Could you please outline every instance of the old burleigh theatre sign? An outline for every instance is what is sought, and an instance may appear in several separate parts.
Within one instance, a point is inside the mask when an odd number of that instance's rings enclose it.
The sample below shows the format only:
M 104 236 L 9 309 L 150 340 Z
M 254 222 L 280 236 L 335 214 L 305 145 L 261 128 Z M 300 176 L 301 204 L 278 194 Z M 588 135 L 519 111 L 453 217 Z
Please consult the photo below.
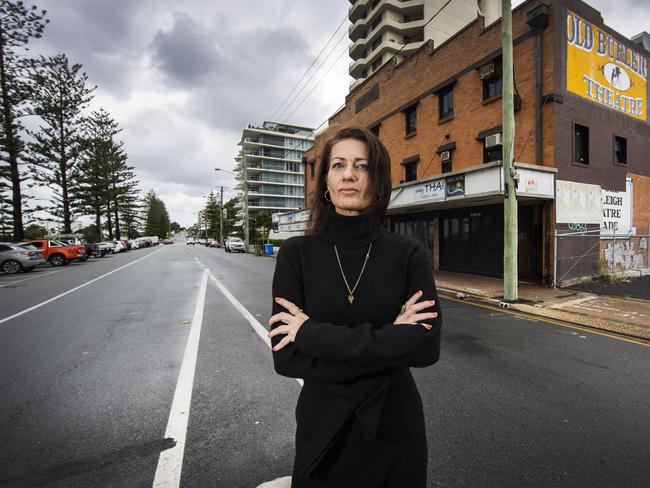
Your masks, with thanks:
M 648 120 L 647 105 L 647 91 L 648 59 L 634 49 L 624 44 L 610 34 L 572 12 L 567 10 L 567 90 L 589 100 L 643 121 Z

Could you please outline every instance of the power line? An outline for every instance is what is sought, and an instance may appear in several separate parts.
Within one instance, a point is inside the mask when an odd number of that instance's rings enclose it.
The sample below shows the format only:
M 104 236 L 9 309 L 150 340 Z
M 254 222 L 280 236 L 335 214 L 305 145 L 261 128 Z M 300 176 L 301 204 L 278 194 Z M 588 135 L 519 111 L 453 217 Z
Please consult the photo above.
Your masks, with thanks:
M 329 52 L 318 67 L 312 74 L 309 78 L 303 85 L 300 90 L 296 93 L 290 102 L 285 107 L 282 112 L 277 115 L 278 120 L 293 103 L 324 65 L 328 59 L 339 45 L 343 39 L 347 37 L 345 31 L 334 46 Z M 345 50 L 347 51 L 347 46 Z
M 269 120 L 273 120 L 276 115 L 280 109 L 293 93 L 314 65 L 318 59 L 325 50 L 336 34 L 348 18 L 346 13 L 343 19 L 334 32 L 323 47 L 314 60 L 291 90 L 287 96 L 276 109 L 273 114 Z

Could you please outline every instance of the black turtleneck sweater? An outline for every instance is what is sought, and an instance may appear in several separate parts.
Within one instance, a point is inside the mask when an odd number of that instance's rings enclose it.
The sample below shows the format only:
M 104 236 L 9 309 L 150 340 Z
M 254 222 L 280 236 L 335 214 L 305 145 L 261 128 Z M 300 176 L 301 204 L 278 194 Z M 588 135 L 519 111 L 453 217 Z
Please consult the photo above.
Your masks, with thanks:
M 431 261 L 423 245 L 415 239 L 390 233 L 380 225 L 370 223 L 368 215 L 350 217 L 332 213 L 327 230 L 317 236 L 293 237 L 283 244 L 278 255 L 273 283 L 273 296 L 284 298 L 298 305 L 310 318 L 301 326 L 294 343 L 274 354 L 275 369 L 281 375 L 319 381 L 343 382 L 397 366 L 426 366 L 435 363 L 439 356 L 440 327 L 442 318 L 432 274 Z M 402 306 L 418 289 L 424 291 L 421 300 L 435 300 L 436 304 L 422 312 L 437 311 L 438 318 L 423 321 L 434 326 L 430 331 L 417 324 L 392 325 Z M 334 250 L 336 244 L 348 283 L 352 288 L 358 277 L 371 241 L 373 245 L 365 270 L 355 291 L 353 305 L 347 301 L 348 294 Z M 285 310 L 274 302 L 273 314 Z M 278 343 L 282 336 L 276 336 L 273 344 Z
M 310 318 L 301 325 L 294 342 L 273 353 L 275 369 L 281 375 L 305 379 L 296 408 L 296 452 L 292 488 L 403 487 L 422 488 L 426 486 L 427 445 L 421 399 L 408 367 L 432 365 L 439 357 L 441 316 L 428 253 L 418 240 L 390 233 L 381 226 L 370 221 L 367 215 L 348 217 L 332 213 L 326 231 L 318 235 L 291 238 L 283 244 L 278 255 L 273 283 L 273 296 L 287 299 L 300 307 Z M 418 290 L 424 291 L 421 300 L 435 300 L 436 304 L 423 311 L 437 311 L 438 318 L 423 321 L 434 326 L 429 330 L 418 324 L 393 324 L 403 304 Z M 348 283 L 354 287 L 371 242 L 372 246 L 366 268 L 355 291 L 353 304 L 348 303 L 348 294 L 334 250 L 336 244 Z M 273 313 L 287 311 L 274 302 Z M 277 344 L 283 335 L 273 337 L 273 345 Z

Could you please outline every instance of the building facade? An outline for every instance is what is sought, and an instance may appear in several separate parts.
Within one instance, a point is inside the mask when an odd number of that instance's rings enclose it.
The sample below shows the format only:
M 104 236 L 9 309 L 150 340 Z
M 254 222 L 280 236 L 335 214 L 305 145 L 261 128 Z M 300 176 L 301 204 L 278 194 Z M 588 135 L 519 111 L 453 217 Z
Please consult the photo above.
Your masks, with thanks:
M 481 13 L 488 24 L 500 19 L 501 0 L 454 0 L 446 6 L 447 0 L 350 0 L 348 16 L 350 22 L 349 33 L 350 42 L 349 53 L 352 61 L 349 68 L 349 73 L 354 79 L 351 85 L 351 89 L 355 88 L 387 61 L 394 58 L 398 61 L 415 52 L 427 40 L 432 40 L 435 46 L 441 44 L 475 19 Z
M 630 40 L 607 27 L 598 11 L 579 0 L 529 0 L 513 10 L 515 125 L 514 157 L 518 180 L 516 191 L 519 218 L 518 263 L 520 279 L 550 282 L 559 275 L 569 276 L 588 275 L 595 264 L 587 255 L 604 237 L 607 192 L 626 193 L 630 182 L 644 183 L 650 175 L 650 127 L 646 105 L 648 97 L 648 33 L 643 33 Z M 307 203 L 313 198 L 315 169 L 324 140 L 338 128 L 351 125 L 364 126 L 375 132 L 387 147 L 391 157 L 393 190 L 388 212 L 390 228 L 397 233 L 417 236 L 430 248 L 435 269 L 499 276 L 503 269 L 503 200 L 505 191 L 502 176 L 501 21 L 488 23 L 480 16 L 442 44 L 427 42 L 402 62 L 389 61 L 349 93 L 344 107 L 330 118 L 330 129 L 318 137 L 314 148 L 306 154 L 309 167 L 306 176 Z M 593 232 L 592 239 L 563 239 L 558 246 L 555 236 L 577 228 Z M 631 208 L 637 197 L 627 198 L 637 226 L 618 229 L 622 232 L 648 231 L 648 224 L 638 220 L 640 209 Z
M 239 225 L 243 224 L 244 216 L 247 210 L 249 217 L 263 212 L 268 213 L 303 209 L 305 205 L 304 189 L 305 173 L 304 154 L 313 144 L 313 130 L 309 128 L 266 121 L 259 127 L 250 125 L 243 130 L 239 145 L 241 149 L 236 161 L 236 167 L 239 183 L 238 187 L 239 193 L 238 215 Z

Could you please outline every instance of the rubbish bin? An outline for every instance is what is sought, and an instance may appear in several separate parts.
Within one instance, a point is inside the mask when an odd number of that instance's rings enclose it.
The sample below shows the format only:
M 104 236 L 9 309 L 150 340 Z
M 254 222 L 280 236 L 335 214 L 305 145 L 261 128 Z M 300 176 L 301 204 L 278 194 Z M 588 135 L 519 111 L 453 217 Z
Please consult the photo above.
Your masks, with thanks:
M 269 255 L 273 255 L 273 244 L 265 244 L 265 254 Z
M 262 250 L 260 245 L 254 245 L 254 252 L 255 256 L 261 256 L 262 254 Z

